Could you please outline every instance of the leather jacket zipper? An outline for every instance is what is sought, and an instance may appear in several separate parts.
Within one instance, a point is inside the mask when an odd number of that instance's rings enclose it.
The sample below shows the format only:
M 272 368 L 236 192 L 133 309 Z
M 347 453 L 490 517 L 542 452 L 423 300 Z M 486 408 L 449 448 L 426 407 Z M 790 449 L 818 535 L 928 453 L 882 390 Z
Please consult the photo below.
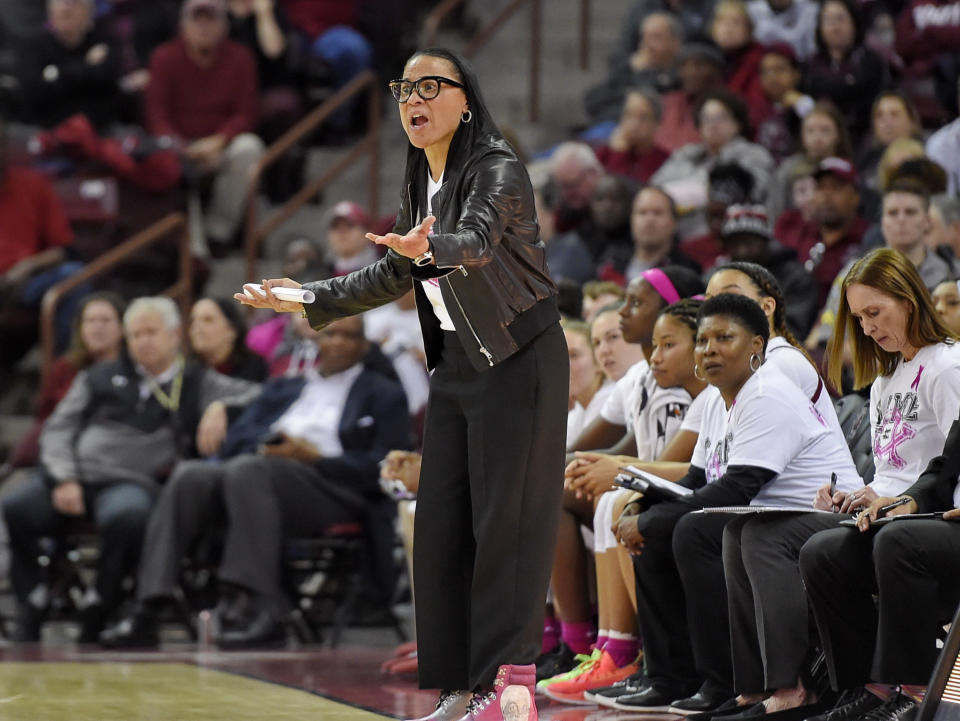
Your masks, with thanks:
M 487 360 L 490 367 L 494 366 L 492 354 L 486 349 L 481 341 L 467 315 L 462 304 L 459 299 L 448 277 L 443 277 L 447 282 L 450 290 L 459 308 L 470 331 L 478 345 L 480 353 L 484 355 Z M 459 267 L 464 276 L 468 275 L 466 269 L 461 265 Z
M 495 366 L 494 361 L 491 353 L 485 348 L 468 317 L 463 306 L 452 285 L 448 276 L 444 276 L 453 297 L 457 304 L 470 332 L 474 338 L 479 348 L 479 352 L 486 358 L 490 367 Z M 468 274 L 467 270 L 462 264 L 458 268 L 465 278 Z M 410 194 L 410 186 L 408 183 L 407 190 L 409 200 Z M 410 204 L 411 219 L 413 217 L 412 204 Z

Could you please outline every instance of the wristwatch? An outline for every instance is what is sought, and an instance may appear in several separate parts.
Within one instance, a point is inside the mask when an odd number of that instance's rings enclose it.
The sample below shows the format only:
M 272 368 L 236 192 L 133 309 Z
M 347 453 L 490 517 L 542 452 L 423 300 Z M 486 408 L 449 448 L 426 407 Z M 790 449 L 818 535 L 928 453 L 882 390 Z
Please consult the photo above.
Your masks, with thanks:
M 429 264 L 433 259 L 433 254 L 432 250 L 428 249 L 423 253 L 416 257 L 411 260 L 416 266 L 421 267 Z

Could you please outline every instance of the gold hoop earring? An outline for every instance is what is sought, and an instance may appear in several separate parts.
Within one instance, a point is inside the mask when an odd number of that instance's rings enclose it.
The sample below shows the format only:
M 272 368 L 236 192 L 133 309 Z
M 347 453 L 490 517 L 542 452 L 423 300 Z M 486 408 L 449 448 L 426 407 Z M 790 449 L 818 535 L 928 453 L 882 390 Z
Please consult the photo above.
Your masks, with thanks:
M 705 377 L 701 376 L 700 372 L 699 365 L 695 363 L 693 371 L 694 376 L 699 380 L 705 382 L 707 380 Z
M 757 353 L 753 353 L 750 358 L 750 368 L 753 373 L 757 372 L 760 368 L 762 364 L 762 359 Z M 755 364 L 756 367 L 754 367 L 754 362 Z

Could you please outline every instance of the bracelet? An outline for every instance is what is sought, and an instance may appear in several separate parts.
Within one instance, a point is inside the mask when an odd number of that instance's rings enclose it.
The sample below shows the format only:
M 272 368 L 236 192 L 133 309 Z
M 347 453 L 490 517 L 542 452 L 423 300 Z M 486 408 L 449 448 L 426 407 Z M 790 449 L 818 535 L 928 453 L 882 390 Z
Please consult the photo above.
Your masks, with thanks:
M 433 258 L 433 252 L 429 249 L 412 260 L 415 266 L 421 267 L 429 264 Z

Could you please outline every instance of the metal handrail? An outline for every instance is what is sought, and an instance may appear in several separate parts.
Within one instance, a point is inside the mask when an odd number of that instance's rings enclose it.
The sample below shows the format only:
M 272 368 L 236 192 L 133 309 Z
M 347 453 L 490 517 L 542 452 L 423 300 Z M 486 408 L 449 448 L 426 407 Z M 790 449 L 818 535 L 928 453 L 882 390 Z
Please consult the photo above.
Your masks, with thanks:
M 540 64 L 542 52 L 542 0 L 511 0 L 500 12 L 475 34 L 463 51 L 465 56 L 471 57 L 488 42 L 504 23 L 526 4 L 530 3 L 530 52 L 529 88 L 530 122 L 536 122 L 539 117 L 540 83 Z M 443 0 L 426 17 L 421 32 L 421 47 L 434 46 L 441 22 L 465 0 Z M 579 59 L 581 69 L 588 69 L 590 51 L 589 38 L 590 16 L 590 0 L 580 0 L 580 28 Z
M 274 231 L 364 154 L 369 154 L 370 165 L 368 183 L 368 211 L 371 218 L 378 215 L 381 154 L 381 88 L 377 76 L 369 70 L 357 75 L 347 84 L 292 127 L 269 147 L 252 170 L 245 200 L 245 282 L 258 281 L 256 270 L 263 240 Z M 363 92 L 368 92 L 368 132 L 321 176 L 311 181 L 262 221 L 258 218 L 257 197 L 264 173 L 285 153 L 314 130 L 335 111 Z
M 54 358 L 55 332 L 55 313 L 64 296 L 76 287 L 115 268 L 118 264 L 145 248 L 156 243 L 177 231 L 181 231 L 178 241 L 178 280 L 163 293 L 178 300 L 183 316 L 187 316 L 191 299 L 191 277 L 192 267 L 187 220 L 185 214 L 177 212 L 169 214 L 87 264 L 79 271 L 48 289 L 42 299 L 40 321 L 42 357 L 42 374 L 46 374 Z

